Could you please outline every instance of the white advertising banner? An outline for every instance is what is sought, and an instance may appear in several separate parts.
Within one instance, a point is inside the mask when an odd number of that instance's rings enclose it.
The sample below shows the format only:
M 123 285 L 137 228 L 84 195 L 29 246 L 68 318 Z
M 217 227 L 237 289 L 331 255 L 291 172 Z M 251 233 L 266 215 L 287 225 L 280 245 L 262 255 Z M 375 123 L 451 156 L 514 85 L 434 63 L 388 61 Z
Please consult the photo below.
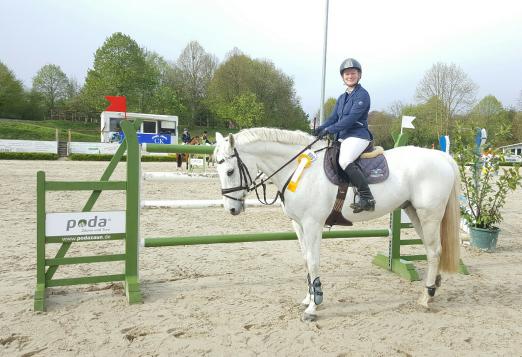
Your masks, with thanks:
M 191 158 L 190 160 L 190 164 L 193 166 L 202 166 L 200 167 L 204 166 L 204 160 L 199 158 Z
M 117 150 L 120 145 L 119 143 L 108 143 L 86 142 L 69 142 L 69 152 L 72 154 L 114 154 Z
M 43 153 L 57 153 L 57 141 L 43 141 L 21 140 L 0 140 L 0 152 L 20 152 Z
M 48 237 L 67 237 L 90 236 L 98 236 L 98 239 L 106 239 L 113 234 L 125 233 L 125 228 L 126 218 L 125 211 L 100 211 L 98 212 L 85 212 L 51 213 L 46 213 L 46 230 L 45 235 Z

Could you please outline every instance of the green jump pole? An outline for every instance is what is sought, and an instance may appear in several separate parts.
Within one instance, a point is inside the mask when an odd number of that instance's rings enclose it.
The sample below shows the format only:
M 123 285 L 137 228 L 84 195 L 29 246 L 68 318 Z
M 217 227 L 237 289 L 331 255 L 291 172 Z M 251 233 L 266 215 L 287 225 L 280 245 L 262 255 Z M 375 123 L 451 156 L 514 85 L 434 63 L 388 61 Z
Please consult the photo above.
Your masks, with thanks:
M 269 233 L 249 233 L 243 234 L 221 235 L 195 236 L 186 236 L 162 238 L 145 238 L 145 247 L 153 247 L 172 246 L 205 244 L 234 243 L 268 241 L 291 240 L 297 239 L 296 232 L 271 232 Z M 388 237 L 390 233 L 388 229 L 376 229 L 374 230 L 333 231 L 327 231 L 323 232 L 323 239 L 338 238 L 354 238 L 377 237 Z
M 187 145 L 165 144 L 142 144 L 142 149 L 147 152 L 152 153 L 176 153 L 199 154 L 204 154 L 209 155 L 213 154 L 215 146 L 203 145 Z

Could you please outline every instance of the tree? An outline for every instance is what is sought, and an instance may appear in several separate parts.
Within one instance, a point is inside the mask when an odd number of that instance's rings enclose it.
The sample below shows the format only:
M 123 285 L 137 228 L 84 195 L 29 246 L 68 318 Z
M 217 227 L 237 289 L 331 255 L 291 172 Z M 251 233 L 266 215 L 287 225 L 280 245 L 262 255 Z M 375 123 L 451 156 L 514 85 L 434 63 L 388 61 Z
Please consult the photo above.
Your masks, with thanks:
M 486 128 L 488 135 L 488 141 L 495 141 L 500 144 L 506 144 L 510 143 L 511 139 L 512 128 L 511 128 L 514 115 L 510 115 L 508 111 L 504 109 L 501 102 L 495 97 L 491 95 L 489 95 L 480 100 L 472 109 L 469 116 L 473 127 L 477 127 Z
M 146 103 L 153 95 L 153 90 L 157 87 L 158 73 L 150 67 L 150 63 L 146 61 L 145 52 L 131 37 L 118 32 L 108 37 L 102 46 L 96 50 L 93 68 L 88 71 L 82 94 L 83 98 L 91 110 L 103 110 L 108 104 L 103 96 L 110 95 L 121 95 L 127 97 L 127 105 L 128 111 L 142 111 L 146 107 Z
M 37 73 L 33 79 L 33 91 L 40 94 L 44 98 L 45 104 L 48 110 L 52 110 L 56 108 L 57 103 L 66 99 L 69 81 L 65 73 L 61 70 L 60 66 L 52 64 L 46 64 Z
M 66 87 L 66 91 L 65 99 L 70 100 L 74 98 L 79 95 L 81 90 L 81 86 L 76 79 L 72 78 L 70 79 L 69 79 Z
M 176 65 L 178 72 L 178 82 L 187 106 L 189 110 L 190 120 L 189 124 L 194 124 L 197 115 L 204 105 L 203 99 L 206 98 L 208 86 L 217 66 L 218 61 L 216 57 L 206 52 L 200 44 L 196 41 L 191 41 L 185 48 L 177 60 Z
M 389 113 L 395 118 L 400 119 L 402 116 L 403 109 L 405 105 L 400 101 L 394 101 L 389 107 Z
M 468 108 L 474 103 L 477 86 L 467 75 L 461 68 L 454 64 L 447 64 L 439 62 L 435 64 L 426 73 L 416 89 L 416 99 L 425 104 L 433 98 L 437 99 L 436 104 L 441 103 L 440 107 L 437 105 L 435 109 L 435 125 L 437 126 L 439 133 L 446 133 L 449 127 L 449 121 L 458 113 Z
M 492 95 L 488 95 L 482 99 L 479 103 L 474 106 L 471 112 L 473 115 L 477 115 L 482 117 L 488 120 L 502 112 L 504 109 L 501 103 L 497 98 Z
M 325 101 L 324 106 L 324 120 L 325 120 L 331 115 L 336 103 L 336 99 L 332 97 L 330 97 Z M 316 112 L 315 116 L 317 119 L 317 126 L 319 126 L 320 111 L 319 108 Z
M 522 142 L 522 112 L 517 112 L 514 117 L 513 119 L 512 126 L 512 132 L 513 140 L 516 144 Z
M 306 130 L 308 126 L 307 118 L 295 93 L 293 80 L 279 70 L 269 61 L 252 59 L 235 48 L 217 69 L 209 85 L 208 94 L 208 102 L 211 109 L 222 121 L 233 120 L 232 118 L 223 117 L 224 113 L 230 113 L 222 109 L 231 105 L 235 99 L 249 92 L 254 94 L 257 101 L 263 105 L 263 118 L 257 125 Z
M 264 114 L 264 105 L 258 101 L 256 95 L 250 92 L 245 92 L 235 97 L 229 105 L 221 106 L 219 109 L 219 115 L 224 118 L 229 118 L 235 122 L 240 128 L 247 128 L 261 125 Z
M 425 103 L 416 105 L 407 105 L 403 107 L 402 115 L 415 116 L 416 118 L 414 122 L 415 130 L 408 130 L 409 138 L 408 143 L 412 145 L 431 148 L 437 145 L 439 136 L 444 133 L 439 131 L 439 128 L 433 123 L 436 123 L 436 108 L 440 108 L 443 104 L 434 97 Z
M 174 82 L 175 74 L 175 69 L 173 65 L 165 61 L 163 57 L 154 52 L 147 52 L 145 56 L 149 73 L 149 77 L 154 80 L 154 85 L 146 95 L 146 98 L 143 102 L 143 111 L 159 114 L 181 115 L 187 110 L 182 103 L 180 93 L 178 92 Z
M 14 74 L 7 66 L 0 62 L 0 118 L 21 118 L 24 110 L 25 102 L 24 90 L 21 81 L 16 79 Z
M 181 102 L 178 97 L 176 93 L 170 86 L 166 85 L 162 85 L 155 90 L 152 98 L 148 101 L 147 105 L 147 109 L 149 112 L 157 114 L 176 115 L 185 111 L 186 110 Z
M 369 128 L 372 133 L 374 137 L 374 144 L 377 145 L 382 146 L 387 149 L 392 148 L 394 144 L 392 133 L 392 128 L 396 130 L 396 132 L 400 131 L 399 126 L 400 121 L 395 119 L 392 115 L 383 111 L 371 111 L 368 116 L 368 120 Z

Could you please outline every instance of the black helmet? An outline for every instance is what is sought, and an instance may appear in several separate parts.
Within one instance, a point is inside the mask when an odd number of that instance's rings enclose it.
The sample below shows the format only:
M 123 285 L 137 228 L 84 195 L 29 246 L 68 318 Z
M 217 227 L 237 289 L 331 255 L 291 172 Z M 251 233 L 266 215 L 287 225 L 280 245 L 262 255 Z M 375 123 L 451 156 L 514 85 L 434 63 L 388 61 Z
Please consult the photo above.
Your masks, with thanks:
M 362 67 L 360 63 L 356 60 L 352 58 L 347 58 L 341 63 L 340 68 L 340 72 L 341 76 L 342 74 L 345 69 L 351 68 L 355 68 L 360 72 L 358 73 L 362 74 Z

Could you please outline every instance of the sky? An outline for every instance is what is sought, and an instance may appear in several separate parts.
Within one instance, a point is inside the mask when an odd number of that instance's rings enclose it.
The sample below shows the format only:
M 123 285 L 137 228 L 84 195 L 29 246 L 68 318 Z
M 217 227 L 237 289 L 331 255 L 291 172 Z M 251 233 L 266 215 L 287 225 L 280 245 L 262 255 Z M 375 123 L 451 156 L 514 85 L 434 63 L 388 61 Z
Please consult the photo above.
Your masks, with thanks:
M 188 43 L 195 40 L 221 61 L 235 47 L 253 58 L 270 60 L 279 69 L 294 80 L 296 93 L 306 113 L 312 116 L 318 111 L 321 95 L 324 32 L 326 0 L 169 0 L 103 0 L 0 0 L 0 58 L 29 89 L 36 72 L 46 64 L 57 64 L 70 77 L 83 84 L 88 69 L 92 68 L 95 52 L 113 32 L 124 32 L 147 50 L 155 51 L 169 61 L 175 61 Z M 522 0 L 473 1 L 464 0 L 412 1 L 363 1 L 329 0 L 325 97 L 337 97 L 345 90 L 339 72 L 339 65 L 347 57 L 356 58 L 363 66 L 362 84 L 370 93 L 372 104 L 371 110 L 388 110 L 395 101 L 414 104 L 416 87 L 427 71 L 437 62 L 455 63 L 478 85 L 477 100 L 491 94 L 498 98 L 505 107 L 516 106 L 522 93 Z

